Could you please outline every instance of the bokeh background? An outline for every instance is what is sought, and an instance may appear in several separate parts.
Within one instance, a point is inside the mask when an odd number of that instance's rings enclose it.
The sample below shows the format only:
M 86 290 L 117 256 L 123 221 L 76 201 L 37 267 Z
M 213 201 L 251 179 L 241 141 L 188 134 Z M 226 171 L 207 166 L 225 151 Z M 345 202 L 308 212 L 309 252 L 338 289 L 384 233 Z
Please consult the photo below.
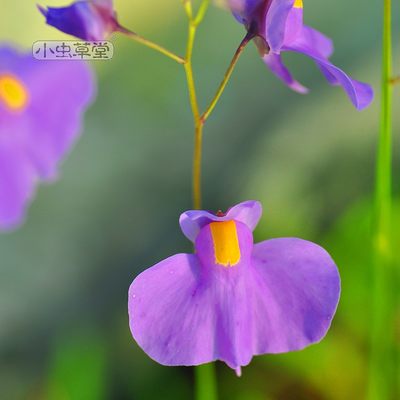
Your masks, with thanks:
M 192 124 L 182 69 L 171 61 L 124 38 L 115 37 L 115 55 L 112 61 L 93 64 L 98 76 L 98 99 L 86 114 L 83 135 L 63 165 L 59 182 L 40 187 L 25 224 L 17 231 L 0 235 L 0 398 L 6 400 L 30 399 L 81 400 L 123 399 L 192 399 L 193 380 L 191 368 L 165 368 L 150 360 L 133 341 L 128 328 L 127 293 L 131 281 L 143 269 L 172 254 L 191 249 L 178 227 L 179 213 L 191 207 Z M 305 21 L 335 39 L 334 62 L 356 78 L 372 83 L 378 96 L 372 107 L 357 113 L 340 89 L 329 87 L 313 63 L 298 54 L 286 57 L 299 79 L 313 89 L 307 97 L 293 93 L 267 71 L 253 46 L 248 46 L 219 105 L 206 127 L 204 154 L 204 204 L 207 209 L 224 209 L 242 200 L 257 199 L 263 202 L 264 216 L 255 233 L 257 240 L 282 236 L 298 236 L 325 245 L 338 263 L 343 281 L 343 295 L 337 315 L 326 340 L 301 352 L 285 355 L 256 357 L 239 380 L 226 366 L 218 363 L 218 380 L 221 399 L 247 400 L 362 399 L 365 394 L 370 307 L 370 272 L 369 229 L 376 146 L 379 127 L 381 2 L 305 0 Z M 244 31 L 226 11 L 212 7 L 200 29 L 195 54 L 195 68 L 202 105 L 211 97 Z M 186 22 L 179 0 L 115 0 L 121 23 L 181 54 L 185 50 Z M 28 50 L 36 40 L 68 38 L 45 24 L 33 1 L 2 0 L 0 38 Z M 400 91 L 395 92 L 395 134 L 400 128 Z M 395 155 L 395 190 L 398 195 L 400 161 Z M 395 58 L 400 73 L 400 40 L 396 40 Z M 47 0 L 47 5 L 62 6 L 66 0 Z M 395 38 L 400 39 L 399 18 L 395 27 Z M 396 151 L 400 145 L 397 134 Z

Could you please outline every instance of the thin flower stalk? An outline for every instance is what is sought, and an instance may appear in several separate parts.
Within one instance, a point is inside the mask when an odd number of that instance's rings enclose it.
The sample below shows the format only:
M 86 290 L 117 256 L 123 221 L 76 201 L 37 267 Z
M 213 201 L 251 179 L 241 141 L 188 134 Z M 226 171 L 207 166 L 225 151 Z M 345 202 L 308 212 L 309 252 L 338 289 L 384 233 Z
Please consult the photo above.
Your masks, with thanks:
M 124 28 L 120 27 L 118 31 L 123 34 L 130 39 L 162 54 L 182 65 L 187 61 L 182 57 L 178 55 L 158 44 L 134 32 L 128 30 Z

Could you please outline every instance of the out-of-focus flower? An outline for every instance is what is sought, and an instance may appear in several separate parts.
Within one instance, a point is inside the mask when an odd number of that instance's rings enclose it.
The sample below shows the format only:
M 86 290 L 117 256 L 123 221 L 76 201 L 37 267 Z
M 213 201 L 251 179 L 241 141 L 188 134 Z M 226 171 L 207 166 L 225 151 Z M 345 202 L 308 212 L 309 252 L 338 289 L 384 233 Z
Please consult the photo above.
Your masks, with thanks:
M 0 230 L 13 228 L 22 222 L 26 206 L 32 198 L 38 180 L 49 181 L 56 179 L 58 164 L 64 157 L 79 134 L 82 114 L 93 98 L 95 86 L 90 68 L 83 62 L 78 61 L 70 62 L 61 61 L 55 62 L 34 60 L 31 54 L 21 54 L 11 47 L 4 45 L 0 47 Z
M 195 254 L 178 254 L 164 260 L 139 275 L 133 282 L 129 291 L 129 316 L 132 335 L 139 345 L 151 358 L 164 365 L 195 365 L 221 360 L 240 374 L 241 367 L 249 364 L 253 356 L 268 353 L 280 353 L 299 350 L 322 339 L 328 330 L 337 307 L 340 293 L 340 279 L 337 268 L 328 253 L 316 244 L 296 238 L 283 238 L 268 240 L 254 245 L 252 232 L 259 220 L 262 212 L 260 202 L 248 201 L 232 207 L 226 215 L 220 212 L 215 215 L 205 211 L 188 211 L 181 215 L 180 224 L 184 235 L 195 244 Z
M 333 52 L 333 45 L 330 39 L 318 31 L 303 24 L 303 0 L 227 0 L 228 5 L 239 22 L 246 26 L 249 35 L 253 36 L 263 60 L 273 73 L 292 89 L 301 93 L 305 93 L 309 90 L 295 80 L 281 59 L 281 52 L 295 52 L 303 54 L 309 57 L 315 62 L 331 85 L 341 85 L 356 108 L 360 110 L 368 106 L 373 98 L 373 90 L 369 85 L 358 81 L 351 78 L 340 69 L 332 64 L 329 59 Z
M 46 18 L 46 23 L 65 33 L 75 36 L 84 40 L 93 41 L 99 41 L 105 39 L 120 28 L 115 13 L 112 0 L 88 0 L 86 1 L 78 1 L 73 3 L 69 6 L 56 8 L 52 7 L 45 8 L 41 6 L 37 6 L 41 12 Z

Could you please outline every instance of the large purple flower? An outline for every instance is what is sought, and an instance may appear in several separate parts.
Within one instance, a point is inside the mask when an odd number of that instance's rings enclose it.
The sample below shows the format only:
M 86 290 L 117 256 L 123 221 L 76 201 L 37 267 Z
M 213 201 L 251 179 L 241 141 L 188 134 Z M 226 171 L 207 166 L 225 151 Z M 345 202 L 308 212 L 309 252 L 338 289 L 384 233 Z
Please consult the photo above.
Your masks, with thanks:
M 95 41 L 103 40 L 120 28 L 115 13 L 112 0 L 87 0 L 85 1 L 77 1 L 66 7 L 51 7 L 45 8 L 38 6 L 40 11 L 46 18 L 46 23 L 65 33 L 75 36 L 84 40 Z
M 58 165 L 79 134 L 82 113 L 93 98 L 94 83 L 90 68 L 83 62 L 78 61 L 70 62 L 60 61 L 56 62 L 34 60 L 31 54 L 21 54 L 9 46 L 0 46 L 0 230 L 13 228 L 22 221 L 25 209 L 33 195 L 38 180 L 50 181 L 56 178 Z
M 329 59 L 333 52 L 333 45 L 331 40 L 316 30 L 303 24 L 303 0 L 228 0 L 229 5 L 235 16 L 246 28 L 250 35 L 254 37 L 263 60 L 273 73 L 292 89 L 301 93 L 305 93 L 309 90 L 295 80 L 282 61 L 281 52 L 295 52 L 303 54 L 311 58 L 317 65 L 331 85 L 341 85 L 356 108 L 360 110 L 368 106 L 373 98 L 373 90 L 369 85 L 358 81 L 351 78 L 340 69 L 332 64 Z
M 260 202 L 247 201 L 230 209 L 227 214 L 219 213 L 215 215 L 205 211 L 188 211 L 181 215 L 180 224 L 184 235 L 195 244 L 195 254 L 178 254 L 164 260 L 139 275 L 133 282 L 129 291 L 129 316 L 132 335 L 139 345 L 151 358 L 164 365 L 195 365 L 221 360 L 240 374 L 240 368 L 250 363 L 253 356 L 268 353 L 280 353 L 299 350 L 322 339 L 329 328 L 337 307 L 340 293 L 340 278 L 335 264 L 327 252 L 316 244 L 296 238 L 286 238 L 274 239 L 254 244 L 252 232 L 259 220 L 262 212 Z

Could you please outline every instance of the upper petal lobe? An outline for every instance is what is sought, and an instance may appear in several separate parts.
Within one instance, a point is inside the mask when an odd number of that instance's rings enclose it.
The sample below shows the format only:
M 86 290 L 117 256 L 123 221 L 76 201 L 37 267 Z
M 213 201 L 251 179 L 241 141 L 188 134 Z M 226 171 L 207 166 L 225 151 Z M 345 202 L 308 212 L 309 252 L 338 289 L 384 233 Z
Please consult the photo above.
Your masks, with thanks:
M 272 52 L 279 53 L 284 43 L 286 29 L 287 23 L 288 18 L 293 8 L 294 0 L 272 0 L 265 18 L 265 37 L 268 44 Z
M 262 212 L 262 205 L 257 201 L 249 200 L 236 205 L 227 211 L 227 213 L 223 215 L 217 215 L 207 211 L 199 210 L 195 210 L 187 211 L 180 216 L 179 223 L 184 234 L 190 241 L 194 242 L 198 234 L 203 227 L 214 221 L 224 221 L 235 220 L 243 223 L 248 226 L 249 229 L 253 231 L 261 218 Z

